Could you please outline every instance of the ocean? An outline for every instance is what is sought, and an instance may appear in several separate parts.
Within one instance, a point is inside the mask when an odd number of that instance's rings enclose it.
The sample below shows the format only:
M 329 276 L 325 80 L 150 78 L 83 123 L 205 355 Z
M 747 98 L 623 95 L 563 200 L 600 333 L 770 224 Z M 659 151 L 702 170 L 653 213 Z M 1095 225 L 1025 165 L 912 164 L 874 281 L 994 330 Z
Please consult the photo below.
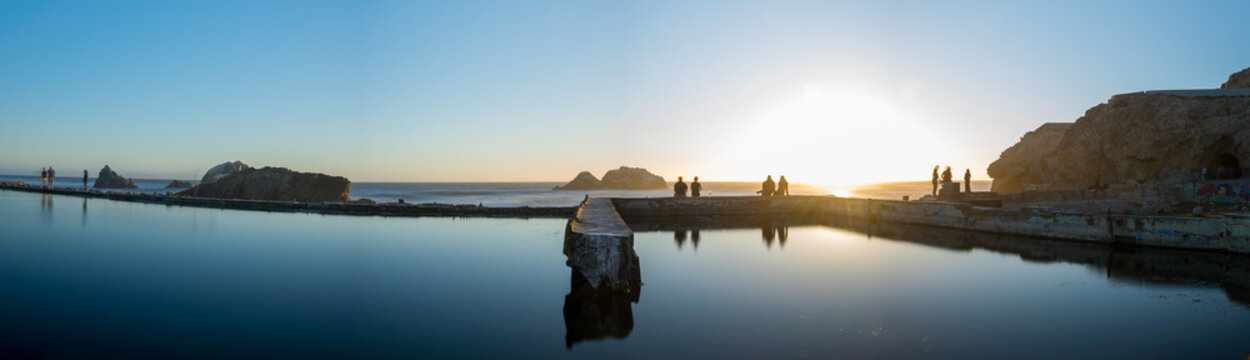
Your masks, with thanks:
M 520 206 L 575 206 L 587 195 L 594 197 L 664 197 L 672 195 L 671 190 L 635 191 L 621 190 L 573 191 L 554 191 L 553 187 L 565 184 L 559 182 L 353 182 L 350 195 L 354 199 L 367 198 L 379 202 L 394 202 L 402 198 L 409 203 L 431 203 L 509 207 Z M 885 199 L 900 199 L 904 196 L 916 199 L 930 192 L 931 184 L 927 181 L 893 182 L 846 186 L 829 186 L 799 183 L 791 183 L 791 195 L 831 195 Z M 761 183 L 751 182 L 714 182 L 704 182 L 704 196 L 745 196 L 756 195 Z M 120 191 L 158 193 L 181 191 L 183 189 L 165 189 L 172 179 L 134 179 L 138 189 L 113 189 L 109 191 Z M 21 182 L 38 186 L 41 180 L 36 176 L 0 175 L 0 181 Z M 81 177 L 59 177 L 56 183 L 58 187 L 82 187 Z M 973 191 L 989 191 L 990 181 L 974 180 L 972 185 Z M 89 179 L 89 185 L 95 182 L 94 177 Z M 198 180 L 183 180 L 194 183 Z

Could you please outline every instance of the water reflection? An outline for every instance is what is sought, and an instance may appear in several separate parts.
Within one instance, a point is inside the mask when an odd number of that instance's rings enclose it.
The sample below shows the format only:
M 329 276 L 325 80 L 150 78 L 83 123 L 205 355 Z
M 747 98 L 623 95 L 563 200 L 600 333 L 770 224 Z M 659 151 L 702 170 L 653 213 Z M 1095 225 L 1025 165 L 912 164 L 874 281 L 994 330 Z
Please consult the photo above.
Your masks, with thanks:
M 627 292 L 613 291 L 605 287 L 598 289 L 593 288 L 576 270 L 571 274 L 570 291 L 566 296 L 563 311 L 566 328 L 565 342 L 567 348 L 571 349 L 578 342 L 608 338 L 625 339 L 633 329 L 633 315 L 631 303 L 638 303 L 640 294 L 640 287 L 634 287 Z
M 1026 262 L 1043 263 L 1061 262 L 1085 265 L 1118 283 L 1130 284 L 1204 286 L 1219 286 L 1229 299 L 1250 308 L 1250 256 L 1236 254 L 1095 244 L 973 232 L 895 223 L 877 223 L 845 218 L 815 218 L 719 217 L 715 218 L 692 218 L 673 220 L 644 219 L 626 219 L 635 232 L 671 231 L 680 232 L 716 229 L 760 229 L 766 248 L 770 248 L 775 241 L 782 248 L 787 240 L 789 226 L 823 226 L 852 231 L 887 241 L 900 241 L 952 251 L 969 252 L 977 249 L 1000 253 L 1017 255 Z
M 83 228 L 87 227 L 86 226 L 87 220 L 87 198 L 83 196 L 82 201 L 82 207 L 81 222 L 80 226 Z
M 43 225 L 49 225 L 52 223 L 53 213 L 53 196 L 45 193 L 46 194 L 41 194 L 41 205 L 40 220 Z

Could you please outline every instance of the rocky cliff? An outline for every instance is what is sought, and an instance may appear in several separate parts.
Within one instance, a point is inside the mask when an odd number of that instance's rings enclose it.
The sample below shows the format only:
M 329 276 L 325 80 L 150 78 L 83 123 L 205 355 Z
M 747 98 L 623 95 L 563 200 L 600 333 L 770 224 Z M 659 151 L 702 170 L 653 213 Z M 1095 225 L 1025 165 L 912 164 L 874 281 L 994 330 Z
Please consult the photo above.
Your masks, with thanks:
M 1101 189 L 1118 184 L 1165 184 L 1196 180 L 1205 168 L 1208 179 L 1240 177 L 1250 158 L 1250 90 L 1229 88 L 1192 91 L 1153 91 L 1116 95 L 1106 103 L 1095 106 L 1070 125 L 1045 125 L 1021 138 L 1020 142 L 1004 151 L 986 171 L 994 180 L 992 187 L 994 191 L 1002 193 L 1031 189 L 1042 190 L 1065 189 Z M 1234 74 L 1229 83 L 1243 78 Z
M 132 189 L 137 188 L 137 185 L 131 180 L 121 176 L 113 170 L 106 164 L 100 171 L 94 184 L 94 188 L 109 189 Z
M 645 169 L 622 166 L 620 168 L 607 171 L 601 180 L 597 179 L 590 172 L 584 171 L 580 173 L 570 182 L 562 186 L 557 186 L 552 190 L 604 190 L 608 189 L 617 190 L 660 190 L 667 189 L 668 185 L 662 177 L 651 173 Z
M 349 202 L 350 188 L 350 181 L 346 178 L 315 173 L 304 173 L 276 167 L 266 167 L 260 169 L 248 168 L 208 183 L 202 183 L 190 189 L 180 192 L 178 195 L 203 197 L 282 201 L 317 202 Z
M 251 169 L 251 167 L 239 161 L 235 161 L 233 162 L 226 162 L 213 167 L 205 173 L 201 180 L 200 184 L 206 184 L 214 182 L 222 178 L 244 170 Z
M 1221 89 L 1242 88 L 1250 88 L 1250 68 L 1246 68 L 1229 76 L 1229 79 L 1225 83 L 1221 85 Z

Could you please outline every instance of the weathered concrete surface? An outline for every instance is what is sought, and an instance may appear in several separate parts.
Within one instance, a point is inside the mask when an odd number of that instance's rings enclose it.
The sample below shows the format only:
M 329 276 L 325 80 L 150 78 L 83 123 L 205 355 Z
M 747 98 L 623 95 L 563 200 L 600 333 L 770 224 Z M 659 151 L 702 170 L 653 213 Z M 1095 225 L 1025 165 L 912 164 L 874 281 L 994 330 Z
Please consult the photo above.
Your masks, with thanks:
M 674 218 L 708 216 L 759 216 L 844 217 L 922 225 L 983 232 L 1111 244 L 1131 244 L 1156 247 L 1250 253 L 1250 220 L 1238 218 L 1204 218 L 1077 213 L 1025 207 L 1013 210 L 983 207 L 962 203 L 931 201 L 911 201 L 847 198 L 831 196 L 790 196 L 784 197 L 633 198 L 612 199 L 620 214 L 628 218 Z
M 638 258 L 633 248 L 633 232 L 621 217 L 610 200 L 601 198 L 591 198 L 587 197 L 580 206 L 575 217 L 567 223 L 563 251 L 567 258 L 566 264 L 589 283 L 591 287 L 596 289 L 605 288 L 627 292 L 635 291 L 641 285 L 641 279 Z

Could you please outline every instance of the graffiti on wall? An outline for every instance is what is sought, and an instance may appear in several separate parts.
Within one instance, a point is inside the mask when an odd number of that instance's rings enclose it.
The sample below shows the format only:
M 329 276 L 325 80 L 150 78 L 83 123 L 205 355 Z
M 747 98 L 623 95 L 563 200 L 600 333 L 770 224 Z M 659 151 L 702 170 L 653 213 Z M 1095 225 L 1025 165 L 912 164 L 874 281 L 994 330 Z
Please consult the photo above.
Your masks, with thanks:
M 1250 184 L 1205 184 L 1198 188 L 1195 192 L 1199 200 L 1205 202 L 1229 203 L 1234 202 L 1250 202 Z

